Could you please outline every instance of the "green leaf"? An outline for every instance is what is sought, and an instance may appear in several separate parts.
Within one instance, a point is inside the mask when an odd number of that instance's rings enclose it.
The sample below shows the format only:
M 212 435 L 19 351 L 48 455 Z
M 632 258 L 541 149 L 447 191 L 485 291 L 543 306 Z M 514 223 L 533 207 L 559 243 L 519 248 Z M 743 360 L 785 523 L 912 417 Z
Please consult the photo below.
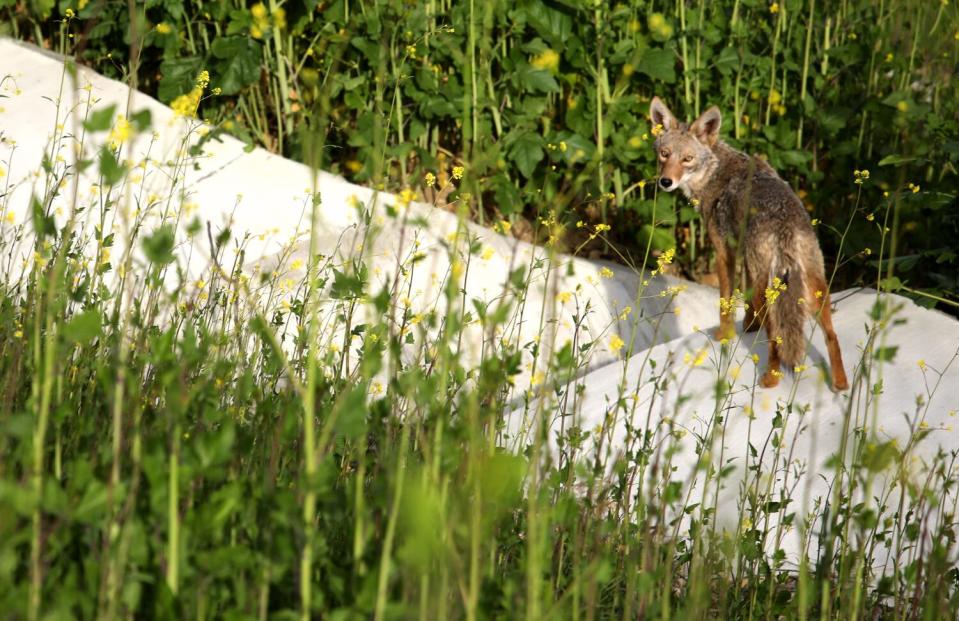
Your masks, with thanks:
M 671 51 L 661 48 L 651 48 L 645 52 L 637 68 L 638 71 L 647 75 L 654 80 L 658 80 L 667 83 L 672 83 L 676 81 L 675 64 L 675 56 Z
M 100 150 L 99 163 L 99 170 L 105 184 L 112 186 L 121 180 L 126 170 L 117 162 L 116 158 L 111 150 L 105 146 Z
M 890 441 L 879 444 L 875 444 L 867 443 L 863 452 L 862 461 L 863 465 L 871 472 L 880 472 L 889 467 L 898 456 L 899 452 L 894 442 Z
M 653 227 L 648 224 L 643 224 L 639 237 L 641 247 L 645 248 L 650 242 L 650 236 L 652 236 L 651 244 L 653 249 L 665 251 L 675 246 L 675 240 L 670 229 L 657 227 Z
M 116 104 L 112 104 L 106 107 L 98 109 L 92 112 L 87 120 L 83 122 L 83 127 L 91 132 L 105 131 L 111 128 L 116 108 Z
M 876 360 L 880 360 L 886 362 L 891 362 L 894 360 L 898 350 L 898 346 L 886 346 L 884 347 L 878 347 L 875 351 L 874 356 Z
M 916 160 L 918 158 L 893 154 L 895 155 L 890 155 L 883 158 L 878 162 L 878 166 L 890 166 L 899 165 Z
M 544 69 L 537 69 L 531 66 L 527 65 L 518 72 L 518 79 L 520 84 L 524 85 L 527 89 L 547 93 L 556 92 L 560 90 L 559 85 L 551 73 Z
M 510 150 L 510 158 L 517 166 L 522 175 L 527 178 L 531 178 L 536 166 L 544 159 L 543 141 L 542 137 L 534 133 L 523 133 L 514 141 Z
M 345 399 L 335 424 L 336 431 L 349 439 L 355 439 L 361 437 L 366 431 L 366 424 L 367 414 L 366 401 L 367 387 L 366 383 L 361 383 L 352 389 Z
M 158 96 L 161 101 L 169 103 L 179 95 L 189 92 L 195 83 L 196 77 L 201 67 L 203 59 L 198 56 L 190 56 L 181 58 L 164 60 L 160 65 L 159 69 L 161 76 L 158 86 Z
M 142 132 L 148 129 L 152 124 L 152 114 L 150 110 L 145 108 L 136 112 L 131 115 L 130 120 L 138 132 Z
M 71 318 L 62 328 L 62 333 L 67 340 L 76 343 L 83 343 L 101 335 L 102 317 L 99 311 L 94 307 Z
M 45 211 L 43 205 L 35 195 L 31 200 L 31 205 L 32 221 L 36 235 L 41 239 L 47 236 L 54 234 L 56 230 L 55 221 L 52 215 L 48 215 Z
M 163 265 L 171 263 L 174 258 L 172 253 L 175 239 L 175 234 L 173 225 L 169 224 L 164 224 L 143 240 L 142 247 L 145 255 L 152 263 Z
M 255 82 L 260 77 L 260 62 L 262 55 L 261 46 L 252 39 L 245 36 L 234 36 L 215 39 L 211 47 L 212 54 L 219 60 L 214 71 L 214 86 L 219 87 L 224 95 L 230 95 L 238 93 L 241 89 Z
M 894 292 L 900 290 L 902 287 L 902 282 L 898 277 L 892 276 L 881 280 L 879 284 L 881 290 L 886 291 Z
M 333 299 L 353 299 L 362 295 L 365 283 L 362 274 L 358 276 L 349 275 L 334 268 L 334 282 L 331 288 L 330 295 Z

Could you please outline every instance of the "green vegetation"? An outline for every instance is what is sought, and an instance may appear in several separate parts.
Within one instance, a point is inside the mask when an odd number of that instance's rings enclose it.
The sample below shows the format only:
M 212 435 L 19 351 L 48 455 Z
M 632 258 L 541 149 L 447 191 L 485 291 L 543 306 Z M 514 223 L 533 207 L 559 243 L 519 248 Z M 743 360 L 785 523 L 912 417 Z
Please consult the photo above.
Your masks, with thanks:
M 656 93 L 690 121 L 711 103 L 722 108 L 727 139 L 748 151 L 762 154 L 800 190 L 820 229 L 826 257 L 834 257 L 854 200 L 853 170 L 870 170 L 874 186 L 897 197 L 891 220 L 897 279 L 885 282 L 889 289 L 956 313 L 959 265 L 952 241 L 959 236 L 956 208 L 959 90 L 953 71 L 959 59 L 959 7 L 939 0 L 767 0 L 589 2 L 585 0 L 419 0 L 333 0 L 280 3 L 150 1 L 131 24 L 127 3 L 95 1 L 0 3 L 0 31 L 70 53 L 110 78 L 135 78 L 136 86 L 170 104 L 189 92 L 200 69 L 208 70 L 221 95 L 203 103 L 201 117 L 252 143 L 303 161 L 303 136 L 322 133 L 326 146 L 317 165 L 354 181 L 394 190 L 423 188 L 423 175 L 461 163 L 470 171 L 464 189 L 473 219 L 482 222 L 511 219 L 514 233 L 529 240 L 545 205 L 563 221 L 612 224 L 611 242 L 636 259 L 650 238 L 658 250 L 678 246 L 681 272 L 692 278 L 709 271 L 705 241 L 694 210 L 678 196 L 654 213 L 649 183 L 655 173 L 647 114 L 649 98 Z M 870 202 L 849 227 L 846 250 L 849 260 L 837 274 L 837 285 L 869 284 L 878 259 L 865 248 L 877 249 L 881 233 Z M 596 242 L 582 250 L 597 255 L 616 256 Z M 570 249 L 581 242 L 573 231 L 566 237 Z M 907 193 L 909 182 L 921 187 L 920 197 Z
M 522 343 L 507 337 L 525 307 L 529 281 L 561 267 L 556 258 L 516 268 L 501 304 L 487 308 L 465 299 L 460 285 L 480 247 L 465 230 L 449 241 L 450 269 L 440 278 L 441 310 L 417 315 L 403 303 L 403 290 L 420 260 L 414 252 L 403 260 L 406 272 L 382 289 L 371 286 L 368 252 L 379 226 L 369 205 L 359 205 L 361 246 L 324 258 L 314 245 L 304 266 L 283 254 L 276 272 L 250 274 L 217 258 L 233 239 L 230 229 L 208 231 L 177 206 L 184 188 L 135 204 L 130 171 L 120 164 L 129 134 L 149 132 L 149 116 L 97 109 L 89 102 L 69 111 L 85 121 L 81 137 L 55 130 L 29 219 L 7 223 L 6 193 L 0 202 L 0 609 L 13 618 L 622 618 L 955 618 L 959 609 L 959 571 L 955 558 L 956 455 L 942 454 L 921 469 L 913 460 L 918 443 L 934 441 L 925 417 L 947 368 L 927 368 L 925 394 L 909 417 L 913 437 L 897 444 L 877 434 L 877 413 L 867 397 L 853 402 L 841 423 L 844 442 L 829 471 L 830 503 L 803 515 L 790 441 L 811 413 L 793 399 L 776 405 L 775 432 L 758 444 L 738 492 L 738 528 L 724 533 L 716 523 L 718 485 L 730 474 L 711 452 L 722 440 L 728 411 L 733 391 L 757 392 L 756 379 L 732 376 L 749 352 L 739 339 L 692 361 L 655 368 L 649 359 L 622 366 L 622 391 L 600 429 L 569 427 L 550 439 L 546 423 L 580 393 L 588 348 L 542 339 Z M 5 6 L 6 29 L 43 42 L 151 91 L 188 114 L 197 108 L 219 128 L 366 183 L 401 189 L 436 173 L 439 188 L 456 187 L 451 206 L 477 219 L 505 220 L 542 241 L 573 220 L 613 225 L 568 227 L 567 246 L 606 253 L 627 247 L 637 263 L 662 269 L 672 255 L 651 252 L 680 242 L 676 259 L 690 273 L 703 269 L 697 221 L 689 209 L 638 185 L 653 173 L 644 98 L 660 92 L 692 115 L 708 101 L 728 110 L 731 139 L 767 155 L 786 175 L 803 181 L 842 280 L 878 284 L 950 306 L 957 274 L 945 231 L 955 226 L 956 92 L 947 72 L 956 62 L 956 6 L 934 2 L 759 3 L 750 1 L 582 6 L 573 2 L 328 2 L 258 9 L 211 3 L 148 2 L 131 27 L 127 5 L 92 1 L 71 8 L 44 2 Z M 701 428 L 688 434 L 659 413 L 659 397 L 695 366 L 715 366 L 718 390 Z M 860 360 L 848 356 L 854 394 L 879 395 L 884 364 L 897 354 L 882 341 L 900 309 L 877 299 Z M 60 221 L 51 212 L 55 196 L 89 166 L 101 175 L 97 195 L 74 195 Z M 215 264 L 201 280 L 190 280 L 173 253 L 179 235 Z M 533 431 L 518 453 L 504 451 L 504 421 L 518 410 Z M 675 480 L 670 466 L 686 446 L 704 457 L 692 480 Z M 633 420 L 622 454 L 606 449 L 583 461 L 591 440 L 607 447 L 614 425 Z M 469 363 L 461 335 L 476 322 L 489 337 L 477 363 Z M 538 361 L 530 391 L 513 388 L 529 353 Z M 174 180 L 192 155 L 184 148 L 177 161 L 151 164 Z M 33 259 L 16 261 L 13 244 L 32 233 Z M 627 377 L 651 388 L 648 402 L 627 394 Z M 780 548 L 799 534 L 804 543 L 800 559 L 789 559 Z M 58 147 L 78 140 L 77 159 L 57 160 Z M 455 164 L 466 168 L 462 181 L 447 172 Z M 663 315 L 642 317 L 657 332 Z M 99 229 L 78 224 L 92 213 Z M 111 131 L 106 148 L 90 146 Z

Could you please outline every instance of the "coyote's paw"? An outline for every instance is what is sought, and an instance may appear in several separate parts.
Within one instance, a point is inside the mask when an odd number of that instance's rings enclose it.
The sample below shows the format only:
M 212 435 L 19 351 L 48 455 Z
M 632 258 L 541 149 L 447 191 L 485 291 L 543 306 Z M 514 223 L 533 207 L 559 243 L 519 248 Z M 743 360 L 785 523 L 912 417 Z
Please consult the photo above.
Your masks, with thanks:
M 833 376 L 833 386 L 832 386 L 835 391 L 844 391 L 849 388 L 849 384 L 844 372 L 841 376 L 837 377 Z
M 765 388 L 771 388 L 777 386 L 780 380 L 779 374 L 775 373 L 773 370 L 768 370 L 762 377 L 760 381 L 761 386 Z

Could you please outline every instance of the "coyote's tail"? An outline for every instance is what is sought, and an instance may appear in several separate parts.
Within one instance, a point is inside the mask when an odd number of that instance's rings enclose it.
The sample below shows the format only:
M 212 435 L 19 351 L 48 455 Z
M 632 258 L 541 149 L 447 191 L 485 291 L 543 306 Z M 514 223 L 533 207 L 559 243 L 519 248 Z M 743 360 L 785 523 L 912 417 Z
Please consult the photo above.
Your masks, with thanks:
M 769 334 L 771 338 L 781 337 L 781 342 L 778 346 L 779 356 L 782 362 L 792 367 L 800 364 L 805 354 L 806 341 L 804 333 L 806 311 L 801 301 L 806 291 L 803 263 L 786 247 L 777 252 L 771 267 L 767 293 L 771 291 L 776 293 L 767 295 L 767 318 L 770 327 Z M 774 301 L 768 301 L 772 297 Z

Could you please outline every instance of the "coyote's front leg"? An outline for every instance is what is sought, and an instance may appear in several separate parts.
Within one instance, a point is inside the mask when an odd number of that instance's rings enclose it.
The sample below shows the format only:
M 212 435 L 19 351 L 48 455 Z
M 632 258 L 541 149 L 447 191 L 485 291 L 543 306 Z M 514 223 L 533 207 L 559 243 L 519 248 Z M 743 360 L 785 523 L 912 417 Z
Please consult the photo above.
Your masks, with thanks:
M 732 285 L 734 281 L 735 263 L 735 252 L 724 242 L 716 245 L 716 266 L 719 282 L 720 294 L 723 299 L 729 301 L 732 296 Z M 725 338 L 732 339 L 735 335 L 734 317 L 735 313 L 733 304 L 720 304 L 720 326 L 714 334 L 715 338 L 721 340 Z

